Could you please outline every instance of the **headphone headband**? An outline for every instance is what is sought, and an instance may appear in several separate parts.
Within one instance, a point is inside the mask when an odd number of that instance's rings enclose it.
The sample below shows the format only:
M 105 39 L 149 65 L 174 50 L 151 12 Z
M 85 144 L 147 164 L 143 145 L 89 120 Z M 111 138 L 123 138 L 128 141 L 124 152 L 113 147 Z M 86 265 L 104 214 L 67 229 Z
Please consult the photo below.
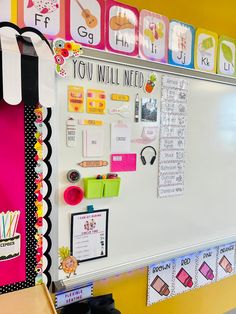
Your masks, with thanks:
M 146 165 L 146 160 L 144 156 L 143 155 L 144 150 L 148 149 L 149 148 L 153 150 L 154 152 L 154 154 L 150 161 L 150 164 L 153 165 L 156 159 L 157 153 L 156 149 L 152 146 L 145 146 L 142 150 L 140 154 L 141 157 L 140 157 L 143 164 L 144 165 Z
M 157 153 L 156 149 L 152 146 L 145 146 L 142 150 L 140 154 L 142 157 L 142 155 L 145 149 L 146 150 L 147 148 L 151 148 L 154 152 L 156 157 Z

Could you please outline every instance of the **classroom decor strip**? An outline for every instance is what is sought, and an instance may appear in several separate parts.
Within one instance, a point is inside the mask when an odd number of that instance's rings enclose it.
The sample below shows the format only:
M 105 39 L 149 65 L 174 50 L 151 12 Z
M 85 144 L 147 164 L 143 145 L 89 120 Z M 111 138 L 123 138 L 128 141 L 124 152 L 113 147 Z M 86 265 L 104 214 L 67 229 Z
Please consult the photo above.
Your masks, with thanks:
M 236 242 L 226 244 L 206 249 L 170 260 L 157 263 L 148 267 L 148 281 L 147 302 L 148 306 L 175 296 L 182 293 L 213 283 L 235 274 L 236 262 L 235 260 L 236 256 Z
M 36 120 L 35 124 L 36 128 L 35 139 L 36 137 L 37 142 L 34 147 L 37 153 L 35 159 L 37 163 L 35 169 L 37 176 L 36 181 L 35 179 L 36 188 L 35 192 L 36 198 L 35 204 L 37 208 L 36 217 L 37 221 L 35 227 L 37 231 L 35 237 L 37 241 L 36 250 L 37 248 L 36 258 L 37 264 L 35 270 L 37 274 L 35 281 L 36 284 L 41 284 L 43 281 L 45 284 L 45 277 L 43 280 L 43 272 L 46 276 L 46 283 L 50 286 L 51 278 L 49 273 L 49 269 L 51 265 L 51 257 L 49 256 L 49 252 L 51 248 L 51 241 L 49 237 L 49 234 L 51 230 L 51 222 L 49 217 L 51 210 L 51 204 L 49 198 L 51 191 L 51 184 L 49 181 L 51 174 L 51 166 L 49 160 L 51 153 L 51 147 L 49 143 L 49 140 L 51 136 L 51 128 L 48 123 L 51 115 L 47 113 L 47 117 L 44 121 L 42 106 L 35 109 Z M 43 135 L 43 124 L 45 125 L 48 132 L 47 136 L 44 140 Z M 47 145 L 47 156 L 43 157 L 43 145 Z M 43 237 L 47 242 L 47 250 L 43 252 Z M 44 178 L 43 168 L 47 167 L 47 176 Z M 46 269 L 43 260 L 43 256 L 45 256 L 47 260 L 47 266 Z M 47 192 L 44 197 L 45 184 L 47 187 Z M 45 230 L 44 221 L 46 221 L 47 230 Z M 42 205 L 45 201 L 46 206 Z

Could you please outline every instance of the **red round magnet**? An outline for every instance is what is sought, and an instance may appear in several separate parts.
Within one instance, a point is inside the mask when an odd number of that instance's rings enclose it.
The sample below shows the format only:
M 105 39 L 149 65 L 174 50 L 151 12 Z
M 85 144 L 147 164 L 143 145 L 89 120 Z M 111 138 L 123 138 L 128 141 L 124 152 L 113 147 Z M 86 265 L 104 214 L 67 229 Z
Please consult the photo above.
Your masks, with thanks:
M 83 200 L 84 194 L 83 190 L 79 187 L 75 186 L 69 186 L 64 192 L 64 199 L 67 204 L 73 206 L 78 204 Z

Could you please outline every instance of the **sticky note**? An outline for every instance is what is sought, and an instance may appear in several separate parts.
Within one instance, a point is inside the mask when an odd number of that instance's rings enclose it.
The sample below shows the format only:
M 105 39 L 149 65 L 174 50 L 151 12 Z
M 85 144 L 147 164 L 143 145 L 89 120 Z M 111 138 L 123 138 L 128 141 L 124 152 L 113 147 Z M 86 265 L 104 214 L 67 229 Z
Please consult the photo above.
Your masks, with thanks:
M 211 72 L 215 73 L 216 71 L 217 48 L 218 44 L 218 35 L 215 33 L 204 29 L 198 28 L 196 32 L 195 42 L 194 55 L 194 65 L 195 69 L 205 71 Z

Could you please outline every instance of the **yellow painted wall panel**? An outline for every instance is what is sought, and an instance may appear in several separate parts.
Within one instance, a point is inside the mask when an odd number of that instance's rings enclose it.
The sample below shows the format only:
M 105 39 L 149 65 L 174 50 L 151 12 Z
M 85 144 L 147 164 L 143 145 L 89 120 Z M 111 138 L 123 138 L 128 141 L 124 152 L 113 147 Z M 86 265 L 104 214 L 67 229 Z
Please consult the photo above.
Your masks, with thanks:
M 147 282 L 147 269 L 142 269 L 115 277 L 96 282 L 94 286 L 94 294 L 99 295 L 112 292 L 116 303 L 116 307 L 124 314 L 218 314 L 222 314 L 236 307 L 236 299 L 235 295 L 236 287 L 236 276 L 225 279 L 219 282 L 175 297 L 163 302 L 147 307 L 146 304 Z M 165 15 L 170 19 L 176 19 L 191 24 L 196 27 L 204 28 L 215 32 L 219 35 L 226 35 L 236 39 L 236 20 L 235 16 L 236 8 L 236 4 L 235 0 L 230 0 L 226 2 L 222 2 L 213 0 L 205 0 L 193 1 L 189 0 L 173 1 L 158 1 L 128 0 L 123 0 L 122 2 L 136 7 L 140 10 L 145 9 Z

